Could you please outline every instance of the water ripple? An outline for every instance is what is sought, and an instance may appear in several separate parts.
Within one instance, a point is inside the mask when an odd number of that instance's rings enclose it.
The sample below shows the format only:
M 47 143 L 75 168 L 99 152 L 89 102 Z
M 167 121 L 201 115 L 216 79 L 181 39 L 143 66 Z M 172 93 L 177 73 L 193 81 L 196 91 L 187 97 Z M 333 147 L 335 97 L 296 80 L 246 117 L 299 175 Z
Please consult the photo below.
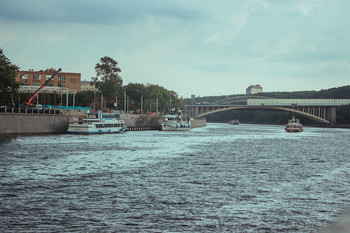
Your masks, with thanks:
M 0 232 L 173 232 L 306 232 L 315 231 L 334 221 L 338 215 L 350 209 L 350 154 L 347 144 L 350 138 L 350 130 L 307 128 L 300 134 L 288 134 L 279 126 L 271 126 L 210 124 L 205 128 L 194 129 L 187 132 L 163 132 L 155 131 L 133 132 L 116 135 L 40 135 L 11 137 L 0 140 Z

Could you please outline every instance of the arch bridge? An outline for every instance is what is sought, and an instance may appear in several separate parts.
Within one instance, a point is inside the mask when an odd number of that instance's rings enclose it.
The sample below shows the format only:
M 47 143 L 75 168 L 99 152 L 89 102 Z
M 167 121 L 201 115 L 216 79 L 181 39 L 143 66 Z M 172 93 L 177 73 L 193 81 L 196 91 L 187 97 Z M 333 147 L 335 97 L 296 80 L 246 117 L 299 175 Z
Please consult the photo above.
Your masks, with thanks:
M 247 110 L 274 111 L 285 111 L 290 112 L 304 116 L 315 121 L 319 123 L 336 123 L 336 108 L 343 105 L 350 105 L 350 99 L 247 99 L 246 104 L 235 105 L 221 104 L 201 104 L 185 105 L 186 110 L 191 116 L 198 117 L 204 117 L 211 114 L 225 111 L 234 110 Z

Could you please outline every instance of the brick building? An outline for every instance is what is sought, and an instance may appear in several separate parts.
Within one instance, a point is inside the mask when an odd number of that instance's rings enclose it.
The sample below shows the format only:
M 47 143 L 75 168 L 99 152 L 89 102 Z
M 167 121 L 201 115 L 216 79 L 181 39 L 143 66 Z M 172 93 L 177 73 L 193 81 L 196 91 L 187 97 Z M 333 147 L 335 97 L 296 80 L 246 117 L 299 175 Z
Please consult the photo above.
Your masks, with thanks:
M 56 70 L 52 68 L 50 69 L 42 70 L 38 71 L 34 71 L 30 69 L 29 71 L 18 71 L 16 77 L 16 81 L 20 83 L 20 85 L 27 86 L 37 86 L 38 88 L 47 80 L 53 75 Z M 75 90 L 79 92 L 80 90 L 81 74 L 77 73 L 59 72 L 47 85 L 47 87 L 56 87 L 67 88 L 71 90 Z

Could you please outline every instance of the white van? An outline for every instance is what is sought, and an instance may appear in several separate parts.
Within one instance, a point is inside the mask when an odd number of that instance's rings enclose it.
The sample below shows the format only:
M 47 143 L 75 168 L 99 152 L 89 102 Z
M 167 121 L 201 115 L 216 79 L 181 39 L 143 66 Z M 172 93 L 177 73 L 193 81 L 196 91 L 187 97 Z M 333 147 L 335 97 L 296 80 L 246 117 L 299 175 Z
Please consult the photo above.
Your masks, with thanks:
M 42 105 L 38 104 L 37 105 L 33 104 L 34 105 L 29 105 L 26 107 L 31 108 L 42 110 Z

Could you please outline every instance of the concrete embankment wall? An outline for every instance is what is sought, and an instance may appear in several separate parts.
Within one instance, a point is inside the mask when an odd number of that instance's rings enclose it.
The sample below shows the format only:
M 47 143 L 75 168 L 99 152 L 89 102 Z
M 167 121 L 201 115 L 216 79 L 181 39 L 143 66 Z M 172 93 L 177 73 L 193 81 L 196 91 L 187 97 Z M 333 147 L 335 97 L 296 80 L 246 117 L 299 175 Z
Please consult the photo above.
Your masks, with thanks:
M 66 133 L 69 123 L 74 121 L 80 116 L 85 117 L 85 113 L 81 112 L 66 112 L 63 114 L 30 114 L 12 113 L 0 114 L 0 134 L 19 134 L 42 133 Z M 129 128 L 134 128 L 142 130 L 159 129 L 160 127 L 159 121 L 160 117 L 155 115 L 141 115 L 125 114 L 121 114 L 121 119 L 123 119 Z M 191 123 L 193 128 L 206 126 L 206 118 L 195 118 Z
M 205 127 L 207 125 L 206 118 L 193 118 L 195 119 L 191 121 L 191 126 L 192 128 Z
M 60 115 L 22 114 L 0 114 L 0 134 L 16 134 L 39 133 L 65 133 L 68 128 L 69 120 L 68 116 L 60 114 Z

